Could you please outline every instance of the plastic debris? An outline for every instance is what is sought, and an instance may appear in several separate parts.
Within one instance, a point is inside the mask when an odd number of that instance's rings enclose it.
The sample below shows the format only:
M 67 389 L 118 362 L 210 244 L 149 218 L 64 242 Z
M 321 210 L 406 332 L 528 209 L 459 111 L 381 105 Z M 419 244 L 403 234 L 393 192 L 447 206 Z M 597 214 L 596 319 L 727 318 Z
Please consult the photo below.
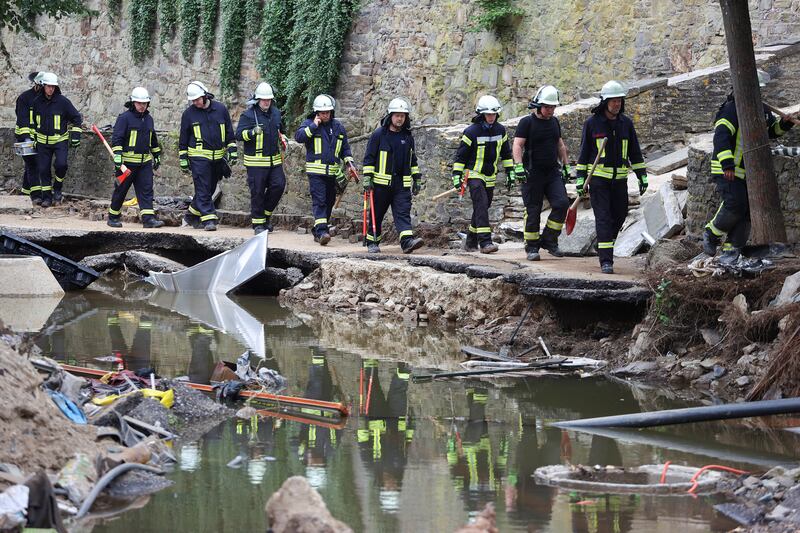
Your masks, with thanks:
M 27 521 L 26 511 L 28 506 L 29 488 L 24 485 L 14 485 L 9 488 L 0 495 L 0 531 L 12 530 L 19 526 L 25 525 Z
M 78 424 L 87 424 L 87 420 L 83 410 L 65 395 L 61 392 L 45 389 L 56 405 L 68 419 Z

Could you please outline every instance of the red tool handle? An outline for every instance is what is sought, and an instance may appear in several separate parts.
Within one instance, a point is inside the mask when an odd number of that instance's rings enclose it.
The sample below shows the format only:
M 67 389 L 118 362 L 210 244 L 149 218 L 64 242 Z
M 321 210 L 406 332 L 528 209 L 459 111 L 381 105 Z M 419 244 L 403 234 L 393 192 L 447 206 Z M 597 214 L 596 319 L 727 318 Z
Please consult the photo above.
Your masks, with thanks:
M 374 190 L 370 190 L 369 193 L 370 207 L 372 226 L 372 234 L 374 239 L 377 245 L 377 229 L 375 212 L 374 201 Z
M 115 155 L 105 138 L 101 132 L 94 123 L 91 126 L 92 131 L 97 134 L 100 139 L 107 150 L 113 159 Z M 131 173 L 130 169 L 128 169 L 123 163 L 120 167 L 122 174 L 115 177 L 116 182 L 119 186 L 124 182 Z
M 465 193 L 466 184 L 468 179 L 469 173 L 469 169 L 465 169 L 464 176 L 462 180 L 461 187 L 459 195 L 460 199 L 462 199 Z
M 363 210 L 363 217 L 362 234 L 365 242 L 366 242 L 367 228 L 367 219 L 368 197 L 368 191 L 364 191 Z

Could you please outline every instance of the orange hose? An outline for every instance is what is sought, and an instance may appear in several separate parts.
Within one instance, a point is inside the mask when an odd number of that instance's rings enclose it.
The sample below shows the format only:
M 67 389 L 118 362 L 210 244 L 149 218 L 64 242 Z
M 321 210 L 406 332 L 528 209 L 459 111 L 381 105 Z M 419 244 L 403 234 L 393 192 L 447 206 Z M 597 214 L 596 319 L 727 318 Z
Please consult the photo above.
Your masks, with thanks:
M 659 484 L 664 484 L 666 479 L 667 471 L 671 463 L 671 461 L 666 461 L 664 465 L 660 479 Z
M 721 465 L 704 465 L 690 480 L 694 485 L 686 492 L 693 495 L 699 484 L 697 480 L 700 475 L 707 470 L 718 470 L 733 473 L 739 475 L 748 474 L 749 472 Z

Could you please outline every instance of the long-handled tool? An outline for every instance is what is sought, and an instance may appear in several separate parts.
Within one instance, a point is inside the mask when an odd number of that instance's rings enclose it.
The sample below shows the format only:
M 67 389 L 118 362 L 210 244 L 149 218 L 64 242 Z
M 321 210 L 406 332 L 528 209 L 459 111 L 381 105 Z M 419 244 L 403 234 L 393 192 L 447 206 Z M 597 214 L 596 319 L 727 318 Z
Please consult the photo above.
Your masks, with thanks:
M 368 191 L 364 191 L 363 196 L 363 206 L 362 227 L 363 243 L 365 247 L 367 243 L 367 220 L 368 198 Z
M 374 189 L 369 191 L 370 212 L 371 214 L 372 230 L 372 234 L 377 244 L 377 230 L 375 210 L 374 201 Z
M 570 235 L 574 229 L 576 223 L 577 213 L 577 208 L 583 196 L 578 195 L 569 208 L 565 222 L 565 234 Z M 598 149 L 597 155 L 588 174 L 584 184 L 585 190 L 587 190 L 591 179 L 607 144 L 608 139 L 606 136 Z
M 338 197 L 334 205 L 334 209 L 338 208 L 347 189 L 347 185 L 350 181 L 354 181 L 359 184 L 359 177 L 357 171 L 352 163 L 347 163 L 348 168 L 347 172 L 349 172 L 348 180 L 345 185 Z
M 796 125 L 800 125 L 800 120 L 794 118 L 790 118 L 788 114 L 785 113 L 780 109 L 765 102 L 764 103 L 765 107 L 772 112 L 777 114 L 781 117 L 786 117 L 792 122 Z
M 113 159 L 115 155 L 105 138 L 101 132 L 94 123 L 91 128 L 94 133 L 96 133 L 109 153 Z M 122 174 L 115 178 L 117 185 L 122 185 L 131 173 L 131 170 L 129 169 L 123 164 L 120 168 Z
M 430 198 L 434 201 L 449 196 L 458 190 L 460 198 L 462 200 L 464 195 L 469 172 L 468 168 L 465 172 L 461 182 L 461 187 L 458 189 L 451 188 Z

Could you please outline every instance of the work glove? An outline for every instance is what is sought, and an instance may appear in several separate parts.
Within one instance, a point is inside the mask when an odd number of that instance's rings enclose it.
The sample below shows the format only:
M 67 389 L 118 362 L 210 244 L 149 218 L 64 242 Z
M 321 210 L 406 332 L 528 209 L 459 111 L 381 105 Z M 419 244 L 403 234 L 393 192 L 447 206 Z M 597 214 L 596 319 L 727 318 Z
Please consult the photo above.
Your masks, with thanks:
M 571 176 L 571 168 L 568 164 L 564 164 L 562 167 L 562 180 L 565 184 L 570 180 Z
M 373 188 L 373 179 L 372 175 L 366 174 L 365 174 L 362 181 L 362 185 L 364 190 L 367 191 L 371 191 Z
M 160 162 L 160 155 L 153 155 L 153 169 L 154 171 L 159 169 L 161 163 Z
M 181 171 L 185 173 L 189 173 L 190 171 L 188 155 L 186 154 L 181 154 L 179 157 L 179 163 Z
M 343 171 L 339 170 L 341 171 L 335 176 L 336 186 L 336 193 L 341 194 L 344 192 L 348 182 L 348 179 Z
M 643 175 L 639 177 L 639 188 L 640 196 L 643 195 L 648 188 L 648 178 L 646 174 L 643 174 Z
M 233 147 L 228 148 L 227 156 L 228 164 L 232 167 L 236 165 L 238 161 L 238 153 L 237 148 Z
M 585 194 L 585 180 L 586 178 L 582 176 L 578 176 L 576 182 L 576 189 L 578 196 L 583 197 Z
M 422 186 L 421 181 L 421 176 L 418 176 L 413 179 L 412 184 L 412 194 L 413 196 L 417 196 L 421 190 Z
M 453 172 L 452 176 L 452 180 L 453 186 L 455 190 L 460 190 L 462 183 L 462 173 L 458 172 Z
M 283 134 L 279 132 L 278 137 L 279 135 L 279 139 L 283 151 L 286 151 L 288 147 L 288 142 L 286 138 Z
M 115 153 L 114 158 L 114 164 L 115 170 L 118 176 L 121 172 L 122 160 L 122 158 L 121 154 Z
M 524 167 L 522 163 L 517 163 L 513 168 L 515 175 L 515 182 L 526 183 L 528 178 L 527 172 Z
M 255 137 L 256 135 L 261 134 L 263 130 L 262 130 L 261 126 L 257 124 L 255 127 L 250 130 L 250 135 L 251 137 Z
M 70 133 L 70 146 L 76 148 L 80 146 L 81 141 L 81 137 L 80 132 L 76 132 L 74 131 Z
M 517 180 L 516 176 L 516 172 L 512 169 L 508 169 L 506 173 L 506 179 L 505 183 L 507 191 L 509 191 L 513 188 Z
M 360 181 L 359 180 L 357 169 L 355 167 L 352 163 L 348 163 L 347 168 L 348 177 L 356 182 Z

